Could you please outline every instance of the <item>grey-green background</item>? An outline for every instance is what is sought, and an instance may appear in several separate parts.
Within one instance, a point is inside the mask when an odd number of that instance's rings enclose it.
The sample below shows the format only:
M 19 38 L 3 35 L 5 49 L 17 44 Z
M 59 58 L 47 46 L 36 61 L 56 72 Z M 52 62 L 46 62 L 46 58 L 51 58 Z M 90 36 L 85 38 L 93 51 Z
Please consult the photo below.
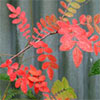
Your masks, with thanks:
M 56 62 L 58 63 L 60 67 L 59 70 L 55 70 L 54 77 L 53 81 L 49 81 L 49 79 L 47 79 L 49 87 L 51 87 L 54 81 L 58 79 L 62 79 L 63 76 L 65 76 L 68 80 L 70 84 L 75 90 L 76 94 L 77 94 L 78 98 L 77 100 L 100 100 L 100 75 L 89 77 L 88 78 L 88 73 L 91 66 L 96 60 L 100 58 L 100 54 L 96 57 L 94 53 L 89 53 L 83 52 L 84 57 L 82 63 L 78 69 L 76 68 L 75 67 L 72 58 L 72 51 L 68 52 L 60 52 L 59 49 L 59 44 L 60 46 L 59 40 L 60 36 L 58 35 L 54 35 L 56 36 L 51 36 L 46 39 L 45 40 L 54 51 L 53 53 L 56 57 L 58 61 Z M 60 7 L 59 2 L 61 0 L 0 0 L 0 55 L 3 54 L 15 54 L 24 48 L 25 45 L 27 41 L 22 37 L 22 35 L 17 28 L 17 26 L 11 24 L 11 19 L 8 18 L 9 12 L 6 6 L 6 3 L 10 3 L 14 5 L 15 6 L 20 6 L 26 13 L 26 15 L 28 19 L 28 23 L 35 26 L 35 24 L 42 16 L 43 18 L 47 15 L 49 15 L 53 13 L 57 15 L 55 16 L 59 16 L 59 14 L 57 10 Z M 80 14 L 86 13 L 84 14 L 89 14 L 93 15 L 97 13 L 100 13 L 100 0 L 89 0 L 91 1 L 87 4 L 83 6 L 78 10 L 78 14 L 75 15 L 76 19 L 77 18 L 81 15 Z M 37 59 L 37 55 L 34 48 L 32 48 L 25 52 L 25 54 L 23 59 L 24 61 L 27 57 L 31 57 L 33 56 L 35 57 L 31 59 L 24 62 L 25 66 L 26 65 L 32 64 L 35 65 L 38 69 L 41 68 L 41 64 L 35 59 Z M 3 81 L 0 81 L 0 90 L 2 90 L 2 94 L 6 87 L 7 83 Z M 2 60 L 4 61 L 9 57 L 4 56 L 2 56 Z M 5 70 L 1 70 L 0 68 L 0 72 L 5 72 Z M 31 26 L 31 30 L 32 28 L 34 26 Z M 43 73 L 46 74 L 46 72 Z

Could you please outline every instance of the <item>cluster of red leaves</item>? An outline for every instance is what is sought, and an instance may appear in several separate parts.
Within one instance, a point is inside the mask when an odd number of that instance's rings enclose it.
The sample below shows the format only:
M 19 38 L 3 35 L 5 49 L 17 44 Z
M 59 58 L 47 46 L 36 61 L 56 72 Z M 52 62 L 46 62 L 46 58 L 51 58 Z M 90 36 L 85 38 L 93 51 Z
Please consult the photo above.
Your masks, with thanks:
M 58 69 L 58 65 L 56 63 L 57 59 L 56 61 L 55 55 L 54 57 L 51 53 L 54 51 L 50 48 L 49 48 L 48 44 L 47 44 L 42 41 L 38 41 L 40 42 L 30 42 L 30 43 L 33 47 L 37 48 L 36 52 L 38 53 L 36 54 L 40 54 L 38 57 L 38 61 L 43 62 L 44 62 L 43 65 L 42 64 L 42 69 L 45 70 L 47 69 L 47 73 L 50 80 L 52 80 L 54 75 L 54 73 L 53 69 Z M 49 60 L 45 62 L 44 61 L 48 59 Z
M 55 15 L 53 14 L 50 16 L 46 16 L 45 19 L 41 18 L 39 23 L 38 21 L 37 24 L 37 28 L 35 27 L 33 28 L 34 32 L 38 35 L 37 36 L 33 35 L 32 36 L 33 39 L 38 40 L 42 37 L 42 38 L 46 36 L 46 34 L 50 33 L 51 32 L 56 32 L 58 29 L 59 28 L 57 24 L 56 23 L 57 19 Z M 23 32 L 23 36 L 26 37 L 27 40 L 30 36 L 31 35 L 27 35 L 32 31 L 30 31 L 29 27 L 30 29 L 30 24 L 26 24 L 27 22 L 26 14 L 23 10 L 22 12 L 20 7 L 18 7 L 15 9 L 16 8 L 12 5 L 7 3 L 7 5 L 8 9 L 13 13 L 8 16 L 11 18 L 16 18 L 11 22 L 14 24 L 18 24 L 18 30 L 19 28 L 20 32 Z
M 37 35 L 37 37 L 33 36 L 35 35 L 32 35 L 33 39 L 37 40 L 35 39 L 39 40 L 42 36 L 42 38 L 46 36 L 46 34 L 52 33 L 56 32 L 59 28 L 57 24 L 56 25 L 57 20 L 56 16 L 53 14 L 50 16 L 46 16 L 45 19 L 41 18 L 40 17 L 40 22 L 35 23 L 37 24 L 37 29 L 35 26 L 33 29 L 34 31 Z M 39 31 L 40 31 L 40 32 L 39 33 Z
M 33 45 L 33 47 L 37 48 L 37 53 L 40 54 L 41 54 L 38 58 L 38 61 L 42 61 L 41 62 L 45 60 L 47 57 L 49 60 L 50 61 L 43 63 L 42 69 L 44 70 L 47 69 L 47 72 L 50 79 L 51 80 L 53 79 L 54 71 L 53 73 L 53 68 L 56 69 L 58 68 L 58 65 L 56 63 L 56 59 L 52 54 L 51 56 L 52 50 L 52 49 L 48 47 L 48 45 L 42 41 L 40 41 L 40 39 L 46 37 L 46 34 L 50 34 L 50 32 L 54 33 L 55 32 L 59 29 L 58 25 L 56 24 L 57 20 L 56 16 L 52 14 L 51 16 L 46 16 L 45 19 L 41 18 L 39 23 L 38 21 L 37 24 L 37 29 L 35 26 L 33 29 L 34 31 L 37 35 L 38 36 L 32 35 L 32 39 L 33 37 L 34 41 L 30 42 L 30 45 Z M 18 27 L 20 31 L 20 32 L 24 32 L 23 35 L 24 37 L 25 35 L 26 39 L 27 39 L 31 36 L 26 34 L 30 33 L 29 26 L 30 28 L 30 24 L 25 24 L 27 23 L 27 19 L 24 11 L 21 12 L 21 8 L 19 7 L 18 6 L 15 10 L 14 6 L 10 5 L 12 4 L 7 4 L 8 9 L 13 13 L 8 16 L 11 18 L 16 18 L 11 22 L 14 24 L 19 24 L 19 25 L 18 26 Z M 42 54 L 43 53 L 48 53 L 46 54 Z M 20 25 L 19 23 L 21 23 Z M 45 34 L 42 34 L 43 33 Z M 36 42 L 37 41 L 39 42 Z
M 89 16 L 81 15 L 79 19 L 80 20 L 80 24 L 82 25 L 86 25 L 89 31 L 87 33 L 85 29 L 84 29 L 78 25 L 78 21 L 75 19 L 72 20 L 72 24 L 71 25 L 69 21 L 66 22 L 62 21 L 58 21 L 57 24 L 58 24 L 60 28 L 58 32 L 59 34 L 63 35 L 60 40 L 61 44 L 62 43 L 60 47 L 60 50 L 63 51 L 68 51 L 72 49 L 74 46 L 73 55 L 73 60 L 75 64 L 76 67 L 79 67 L 80 63 L 81 64 L 83 57 L 82 51 L 79 49 L 83 49 L 81 50 L 88 52 L 92 52 L 94 51 L 97 56 L 98 52 L 100 52 L 100 41 L 96 41 L 100 38 L 99 37 L 98 35 L 93 35 L 94 31 L 94 29 L 91 24 L 92 22 L 92 17 L 88 15 Z
M 30 65 L 30 70 L 29 68 L 24 66 L 25 65 L 21 65 L 19 69 L 19 64 L 17 63 L 13 63 L 13 65 L 11 60 L 7 60 L 5 63 L 1 64 L 0 68 L 1 66 L 1 68 L 5 68 L 9 69 L 7 71 L 7 73 L 10 78 L 10 80 L 11 82 L 16 81 L 15 83 L 15 87 L 18 88 L 20 87 L 23 92 L 26 93 L 27 93 L 28 88 L 27 86 L 31 87 L 30 88 L 34 87 L 34 90 L 36 94 L 40 91 L 43 92 L 50 92 L 49 88 L 47 86 L 47 82 L 45 82 L 46 79 L 44 75 L 42 75 L 42 71 L 41 70 L 37 70 L 33 65 Z
M 8 9 L 13 13 L 9 15 L 10 18 L 14 18 L 14 21 L 13 19 L 12 24 L 18 24 L 18 30 L 19 28 L 20 32 L 23 32 L 23 36 L 26 37 L 27 40 L 30 36 L 31 35 L 27 35 L 32 31 L 30 31 L 29 27 L 30 29 L 30 24 L 27 24 L 27 22 L 26 13 L 23 11 L 20 10 L 22 9 L 18 6 L 15 10 L 15 7 L 10 4 L 7 3 L 7 5 Z M 20 24 L 19 25 L 19 23 L 20 23 Z

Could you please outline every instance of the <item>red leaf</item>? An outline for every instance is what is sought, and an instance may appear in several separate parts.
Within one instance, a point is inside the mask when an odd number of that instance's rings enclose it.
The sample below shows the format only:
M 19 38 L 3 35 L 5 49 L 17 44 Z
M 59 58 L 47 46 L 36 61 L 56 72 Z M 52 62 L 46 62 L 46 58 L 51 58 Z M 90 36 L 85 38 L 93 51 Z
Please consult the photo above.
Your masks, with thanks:
M 100 41 L 97 41 L 95 44 L 98 46 L 100 46 Z
M 10 66 L 8 65 L 12 64 L 12 60 L 8 59 L 7 61 L 6 59 L 6 62 L 2 64 L 1 65 L 0 67 L 4 68 Z
M 20 15 L 21 11 L 21 7 L 20 9 L 19 5 L 16 9 L 16 14 L 19 15 Z
M 60 1 L 61 6 L 65 8 L 66 10 L 68 8 L 65 2 L 64 1 Z
M 44 37 L 46 35 L 39 33 L 38 29 L 34 27 L 33 29 L 36 34 L 42 37 Z
M 35 48 L 39 48 L 41 46 L 39 44 L 34 42 L 30 42 L 30 46 L 31 45 Z
M 39 88 L 37 88 L 34 84 L 34 90 L 37 95 L 39 92 Z
M 26 82 L 22 82 L 21 85 L 21 90 L 24 91 L 22 92 L 26 94 L 27 92 L 27 86 Z
M 85 15 L 84 14 L 80 16 L 79 21 L 80 19 L 80 24 L 85 25 L 86 19 L 87 19 Z
M 27 18 L 24 18 L 22 21 L 23 27 L 27 22 Z
M 17 24 L 21 22 L 21 20 L 19 19 L 14 19 L 12 22 L 12 24 Z
M 50 64 L 50 62 L 44 62 L 42 66 L 43 71 L 44 70 L 48 68 Z
M 45 48 L 48 47 L 48 44 L 44 43 L 46 42 L 40 41 L 38 43 L 40 46 Z
M 25 65 L 24 71 L 26 72 L 29 68 L 26 66 Z
M 12 60 L 11 59 L 7 59 L 9 60 L 6 60 L 6 64 L 8 65 L 12 64 Z
M 87 24 L 87 29 L 88 27 L 89 32 L 94 33 L 94 29 L 92 25 L 91 24 Z
M 29 28 L 30 28 L 30 24 L 26 24 L 23 28 L 20 29 L 20 32 L 23 32 Z
M 28 30 L 27 31 L 23 33 L 23 35 L 24 37 L 32 31 Z
M 80 65 L 82 61 L 83 57 L 83 55 L 81 51 L 78 47 L 75 47 L 73 51 L 73 60 L 75 64 L 75 65 L 77 69 Z
M 31 37 L 30 35 L 27 35 L 26 38 L 27 39 Z
M 21 78 L 20 78 L 16 80 L 15 85 L 16 88 L 19 88 L 21 84 Z
M 79 23 L 78 22 L 76 19 L 75 19 L 73 19 L 72 22 L 74 25 Z
M 23 20 L 24 18 L 25 20 L 26 13 L 23 11 L 22 11 L 19 17 L 19 18 Z
M 10 11 L 14 13 L 16 13 L 16 11 L 15 7 L 8 3 L 7 2 L 7 6 Z
M 44 94 L 43 92 L 43 96 L 48 97 L 49 99 L 49 94 Z
M 60 8 L 58 10 L 60 13 L 64 15 L 65 12 Z
M 42 31 L 42 25 L 39 23 L 37 23 L 37 26 L 40 31 Z
M 4 63 L 0 65 L 1 68 L 4 68 L 8 66 L 6 65 L 8 64 Z
M 59 67 L 55 62 L 51 62 L 50 64 L 50 68 L 51 67 L 55 69 L 58 69 Z
M 92 43 L 89 42 L 89 43 L 85 41 L 78 41 L 77 44 L 81 49 L 87 52 L 93 52 Z
M 32 71 L 34 70 L 29 70 L 29 74 L 30 73 L 34 76 L 38 77 L 39 76 L 43 73 L 42 72 L 41 70 Z
M 46 86 L 44 86 L 38 89 L 42 92 L 48 92 L 49 94 L 50 91 L 48 87 Z
M 45 81 L 46 78 L 45 75 L 43 75 L 39 77 L 39 82 L 41 82 Z
M 34 84 L 32 83 L 34 82 L 29 81 L 29 84 L 28 84 L 30 88 L 32 88 Z
M 94 18 L 94 24 L 99 24 L 100 22 L 100 14 L 99 13 L 95 15 Z
M 15 14 L 10 14 L 9 17 L 11 18 L 15 18 L 19 15 Z
M 99 36 L 98 35 L 93 35 L 89 40 L 91 41 L 95 41 L 99 39 Z
M 76 42 L 72 41 L 67 41 L 60 46 L 60 51 L 67 51 L 72 49 Z
M 19 65 L 18 63 L 13 63 L 15 64 L 12 64 L 11 68 L 12 68 L 17 70 Z
M 45 28 L 51 32 L 54 32 L 55 30 L 50 27 L 47 27 Z
M 96 32 L 100 34 L 100 27 L 98 25 L 94 24 L 96 31 Z
M 30 80 L 32 82 L 38 82 L 38 78 L 30 76 L 29 75 L 28 80 Z
M 54 75 L 54 72 L 52 68 L 50 66 L 47 71 L 48 76 L 50 80 L 52 80 Z
M 87 18 L 87 24 L 93 23 L 92 22 L 92 16 L 88 15 Z
M 44 48 L 44 51 L 47 53 L 52 53 L 53 52 L 52 49 L 47 47 L 48 48 Z
M 43 48 L 39 48 L 36 50 L 37 54 L 39 54 L 43 53 L 44 49 Z
M 55 57 L 56 56 L 50 55 L 48 55 L 48 59 L 53 62 L 56 62 L 57 61 Z
M 56 23 L 57 19 L 55 15 L 53 14 L 49 17 L 51 17 L 51 21 L 54 23 Z
M 97 57 L 98 54 L 98 48 L 96 44 L 94 44 L 94 52 Z
M 13 82 L 16 78 L 16 73 L 12 73 L 11 75 L 10 73 L 10 81 Z
M 45 54 L 41 54 L 43 55 L 38 56 L 38 61 L 44 61 L 47 57 L 47 55 Z
M 40 21 L 44 28 L 45 27 L 48 25 L 46 25 L 46 21 L 42 18 L 41 17 Z
M 7 73 L 9 76 L 13 73 L 13 69 L 12 68 L 8 66 L 8 70 Z

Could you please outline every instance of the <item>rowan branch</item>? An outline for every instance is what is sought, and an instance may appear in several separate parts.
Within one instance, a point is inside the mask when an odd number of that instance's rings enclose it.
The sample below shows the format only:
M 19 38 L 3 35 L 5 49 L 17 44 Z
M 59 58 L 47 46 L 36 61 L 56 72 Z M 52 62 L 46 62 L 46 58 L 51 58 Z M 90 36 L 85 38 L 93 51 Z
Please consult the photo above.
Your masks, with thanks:
M 29 44 L 28 46 L 27 46 L 22 50 L 18 53 L 9 59 L 11 59 L 12 60 L 22 54 L 27 50 L 33 46 Z M 51 35 L 57 34 L 57 32 L 53 33 L 49 33 L 44 37 L 39 40 L 35 41 L 38 42 L 44 40 L 45 38 Z

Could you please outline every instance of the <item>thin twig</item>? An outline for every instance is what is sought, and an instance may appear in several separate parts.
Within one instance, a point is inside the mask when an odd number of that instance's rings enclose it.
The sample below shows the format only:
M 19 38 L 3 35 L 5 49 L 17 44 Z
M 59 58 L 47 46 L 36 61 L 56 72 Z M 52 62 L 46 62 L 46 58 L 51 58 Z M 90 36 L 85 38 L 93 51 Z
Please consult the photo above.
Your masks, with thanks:
M 11 59 L 11 60 L 17 57 L 22 54 L 27 50 L 33 46 L 31 45 L 29 45 L 26 47 L 18 53 L 9 59 Z M 53 35 L 58 33 L 56 32 L 54 33 L 50 33 L 48 34 L 44 37 L 39 40 L 35 41 L 38 42 L 43 40 L 50 35 Z
M 2 100 L 5 100 L 6 97 L 8 92 L 9 87 L 11 83 L 12 82 L 9 82 L 6 89 L 2 98 Z

